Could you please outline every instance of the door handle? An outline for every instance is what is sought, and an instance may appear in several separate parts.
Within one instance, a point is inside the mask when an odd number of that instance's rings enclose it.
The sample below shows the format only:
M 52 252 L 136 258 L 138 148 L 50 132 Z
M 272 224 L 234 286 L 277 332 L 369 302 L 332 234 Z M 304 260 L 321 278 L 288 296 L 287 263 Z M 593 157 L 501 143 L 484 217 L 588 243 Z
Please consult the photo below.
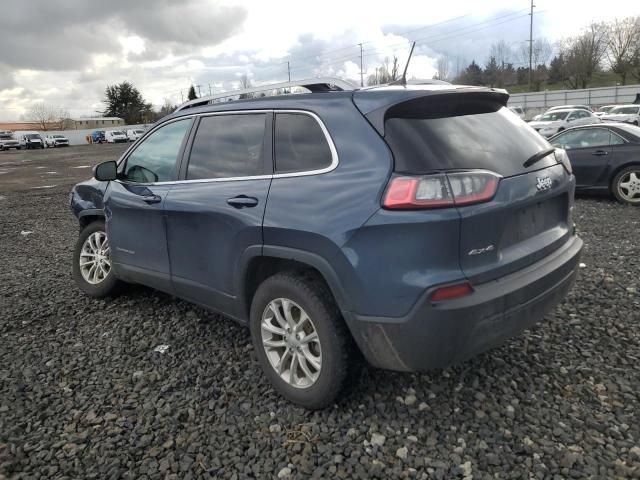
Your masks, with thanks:
M 258 205 L 258 199 L 253 197 L 249 197 L 244 195 L 239 195 L 239 196 L 227 199 L 227 203 L 235 208 L 254 207 Z
M 597 156 L 604 156 L 609 154 L 609 152 L 607 151 L 602 150 L 598 150 L 594 152 L 593 151 L 592 155 Z
M 146 195 L 148 196 L 143 196 L 142 199 L 145 203 L 150 204 L 160 203 L 162 199 L 160 196 L 156 195 Z

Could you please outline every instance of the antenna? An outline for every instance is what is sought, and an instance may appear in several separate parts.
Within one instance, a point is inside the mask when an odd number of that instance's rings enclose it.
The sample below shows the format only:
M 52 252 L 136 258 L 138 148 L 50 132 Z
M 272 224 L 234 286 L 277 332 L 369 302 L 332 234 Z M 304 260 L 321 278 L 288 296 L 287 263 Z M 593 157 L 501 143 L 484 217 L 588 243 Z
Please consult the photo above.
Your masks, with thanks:
M 416 42 L 414 41 L 412 44 L 410 52 L 401 78 L 392 82 L 389 83 L 389 85 L 405 85 L 407 84 L 406 77 L 407 70 L 413 53 Z

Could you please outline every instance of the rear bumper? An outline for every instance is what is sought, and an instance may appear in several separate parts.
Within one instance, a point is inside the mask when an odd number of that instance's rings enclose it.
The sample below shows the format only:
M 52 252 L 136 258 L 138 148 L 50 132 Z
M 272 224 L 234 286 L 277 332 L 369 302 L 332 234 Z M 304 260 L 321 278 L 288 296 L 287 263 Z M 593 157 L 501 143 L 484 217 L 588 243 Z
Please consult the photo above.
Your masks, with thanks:
M 562 247 L 540 261 L 519 271 L 496 280 L 475 286 L 472 294 L 456 300 L 434 303 L 428 299 L 431 291 L 427 291 L 407 315 L 399 318 L 361 316 L 348 312 L 345 317 L 357 343 L 368 362 L 376 367 L 401 371 L 415 371 L 443 367 L 463 361 L 479 353 L 500 345 L 542 319 L 544 315 L 561 301 L 571 288 L 576 276 L 583 242 L 575 235 Z

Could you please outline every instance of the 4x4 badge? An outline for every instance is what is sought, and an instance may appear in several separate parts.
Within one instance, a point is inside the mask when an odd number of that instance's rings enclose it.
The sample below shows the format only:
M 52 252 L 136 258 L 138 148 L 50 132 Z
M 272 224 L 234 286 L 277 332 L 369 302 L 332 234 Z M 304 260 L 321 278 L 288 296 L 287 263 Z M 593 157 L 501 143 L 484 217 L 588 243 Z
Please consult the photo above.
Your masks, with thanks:
M 536 186 L 537 190 L 541 191 L 549 189 L 552 187 L 552 180 L 551 178 L 547 176 L 548 177 L 537 177 L 537 179 Z

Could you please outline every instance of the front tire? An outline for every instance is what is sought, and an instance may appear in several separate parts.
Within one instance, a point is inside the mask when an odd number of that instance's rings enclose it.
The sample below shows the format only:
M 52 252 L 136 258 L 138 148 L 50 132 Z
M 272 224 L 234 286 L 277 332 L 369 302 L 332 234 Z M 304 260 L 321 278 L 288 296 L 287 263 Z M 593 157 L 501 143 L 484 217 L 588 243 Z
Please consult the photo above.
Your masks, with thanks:
M 348 381 L 355 380 L 361 366 L 355 346 L 332 296 L 323 282 L 301 273 L 286 272 L 274 275 L 263 282 L 256 291 L 251 305 L 250 324 L 251 335 L 257 358 L 265 374 L 276 391 L 290 401 L 309 409 L 325 408 L 336 400 Z
M 616 198 L 620 203 L 637 206 L 640 206 L 640 165 L 633 165 L 622 170 L 615 176 L 612 182 L 612 192 Z
M 104 221 L 95 221 L 84 228 L 80 233 L 74 249 L 73 262 L 73 277 L 80 289 L 90 296 L 99 298 L 116 294 L 121 282 L 116 278 L 112 268 L 109 243 L 107 237 Z

